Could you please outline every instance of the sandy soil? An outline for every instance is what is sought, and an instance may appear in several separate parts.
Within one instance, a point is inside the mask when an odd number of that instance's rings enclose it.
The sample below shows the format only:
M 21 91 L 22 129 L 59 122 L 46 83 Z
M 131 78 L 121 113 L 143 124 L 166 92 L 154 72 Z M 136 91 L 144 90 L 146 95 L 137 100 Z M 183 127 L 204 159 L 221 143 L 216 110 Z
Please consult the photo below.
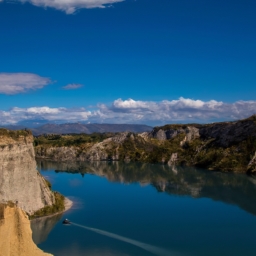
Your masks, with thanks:
M 10 207 L 2 204 L 0 204 L 0 256 L 51 256 L 52 254 L 45 253 L 37 247 L 34 243 L 32 239 L 32 232 L 30 226 L 30 222 L 26 214 L 19 208 L 15 206 Z

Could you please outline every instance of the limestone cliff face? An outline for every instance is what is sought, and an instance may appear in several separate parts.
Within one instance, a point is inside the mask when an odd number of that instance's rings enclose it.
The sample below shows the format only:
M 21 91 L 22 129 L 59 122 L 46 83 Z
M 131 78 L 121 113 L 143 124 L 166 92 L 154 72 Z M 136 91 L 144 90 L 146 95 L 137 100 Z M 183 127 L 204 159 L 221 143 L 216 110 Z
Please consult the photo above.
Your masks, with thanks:
M 18 132 L 13 132 L 5 131 L 6 134 L 0 134 L 0 202 L 5 202 L 10 201 L 14 202 L 22 209 L 29 214 L 31 214 L 47 205 L 52 205 L 55 199 L 46 182 L 36 169 L 35 155 L 33 145 L 33 138 L 31 134 L 19 135 Z
M 180 145 L 184 147 L 186 144 L 195 139 L 200 137 L 199 133 L 199 129 L 195 127 L 189 126 L 186 129 L 186 135 L 184 139 L 180 142 Z
M 90 144 L 83 148 L 75 146 L 65 147 L 67 146 L 59 147 L 49 147 L 39 146 L 35 147 L 36 157 L 39 158 L 51 159 L 57 161 L 91 161 L 110 160 L 108 159 L 115 160 L 119 160 L 119 147 L 128 137 L 132 139 L 133 134 L 132 136 L 128 132 L 124 132 L 119 134 L 115 136 L 94 144 Z
M 256 151 L 253 157 L 249 163 L 248 165 L 247 172 L 250 173 L 256 173 Z
M 46 147 L 48 148 L 40 147 L 35 147 L 36 157 L 57 160 L 65 161 L 69 161 L 73 159 L 76 159 L 78 152 L 78 148 L 74 147 L 70 146 L 72 147 Z
M 50 254 L 45 253 L 41 250 L 33 243 L 32 236 L 32 232 L 30 226 L 30 222 L 26 214 L 19 208 L 14 205 L 10 206 L 2 204 L 0 204 L 0 256 L 50 256 Z
M 256 115 L 255 115 L 250 118 L 243 120 L 242 120 L 235 122 L 227 122 L 217 123 L 205 125 L 200 128 L 200 137 L 204 139 L 210 138 L 214 138 L 215 140 L 214 144 L 218 146 L 221 146 L 226 148 L 234 144 L 240 143 L 241 142 L 249 138 L 250 137 L 256 137 Z
M 152 130 L 153 131 L 148 134 L 148 137 L 151 137 L 160 140 L 165 141 L 163 140 L 171 139 L 175 137 L 179 134 L 182 133 L 186 133 L 186 129 L 181 126 L 176 127 L 174 126 L 172 127 L 168 127 L 167 130 L 164 126 L 162 129 L 156 129 L 156 128 Z

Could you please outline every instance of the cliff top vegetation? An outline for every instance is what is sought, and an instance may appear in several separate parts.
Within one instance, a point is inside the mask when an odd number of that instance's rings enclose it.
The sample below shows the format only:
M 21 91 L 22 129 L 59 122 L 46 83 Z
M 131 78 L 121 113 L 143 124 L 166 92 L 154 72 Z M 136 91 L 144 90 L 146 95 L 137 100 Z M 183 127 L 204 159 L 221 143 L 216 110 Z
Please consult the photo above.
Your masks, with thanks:
M 27 129 L 21 130 L 15 130 L 17 131 L 9 130 L 4 128 L 0 128 L 0 136 L 7 136 L 13 138 L 17 138 L 21 136 L 31 136 L 32 134 L 32 132 L 31 131 Z
M 34 141 L 34 145 L 37 146 L 43 145 L 46 146 L 56 146 L 54 147 L 72 146 L 77 147 L 75 146 L 80 146 L 87 143 L 96 143 L 101 142 L 105 139 L 112 137 L 116 134 L 114 133 L 99 133 L 87 134 L 83 133 L 81 134 L 67 134 L 63 135 L 51 134 L 47 134 L 36 137 L 35 137 Z
M 9 144 L 17 142 L 32 142 L 33 140 L 32 132 L 31 131 L 26 129 L 22 130 L 12 131 L 14 130 L 9 130 L 4 128 L 0 128 L 0 144 L 2 145 Z

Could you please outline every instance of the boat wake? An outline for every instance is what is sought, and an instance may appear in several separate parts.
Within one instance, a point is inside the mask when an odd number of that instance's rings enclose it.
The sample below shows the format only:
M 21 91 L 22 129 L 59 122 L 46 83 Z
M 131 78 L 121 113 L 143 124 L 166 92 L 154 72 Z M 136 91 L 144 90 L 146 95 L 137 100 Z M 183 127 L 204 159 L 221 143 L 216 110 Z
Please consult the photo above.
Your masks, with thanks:
M 105 236 L 122 241 L 136 246 L 141 248 L 153 254 L 160 256 L 179 256 L 181 255 L 174 252 L 175 253 L 172 253 L 164 249 L 154 246 L 144 243 L 128 238 L 112 233 L 102 230 L 93 228 L 78 224 L 72 222 L 72 224 L 78 227 L 80 227 Z

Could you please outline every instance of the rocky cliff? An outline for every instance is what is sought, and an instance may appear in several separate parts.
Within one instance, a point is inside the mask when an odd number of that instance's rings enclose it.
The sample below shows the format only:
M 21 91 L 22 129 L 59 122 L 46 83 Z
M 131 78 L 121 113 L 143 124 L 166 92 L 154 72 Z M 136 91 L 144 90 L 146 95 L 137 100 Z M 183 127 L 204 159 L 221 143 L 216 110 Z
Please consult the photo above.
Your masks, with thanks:
M 27 215 L 20 208 L 13 204 L 8 205 L 4 204 L 0 204 L 0 256 L 50 256 L 51 254 L 45 253 L 38 248 L 33 242 L 32 237 L 32 232 L 30 226 L 30 222 Z
M 107 138 L 103 136 L 96 141 L 92 140 L 84 139 L 82 135 L 78 138 L 72 138 L 69 136 L 60 136 L 54 139 L 42 136 L 36 139 L 36 156 L 40 158 L 45 158 L 62 161 L 86 161 L 109 160 L 114 161 L 118 160 L 147 162 L 156 163 L 164 163 L 172 165 L 179 165 L 198 166 L 214 170 L 241 172 L 256 173 L 256 115 L 247 119 L 234 122 L 226 122 L 201 125 L 197 124 L 179 125 L 167 125 L 160 127 L 156 127 L 150 132 L 146 132 L 138 134 L 128 132 L 124 133 L 114 134 Z
M 28 131 L 16 131 L 16 132 L 0 129 L 0 202 L 5 202 L 12 201 L 18 206 L 30 215 L 42 208 L 46 206 L 50 206 L 54 204 L 55 198 L 53 194 L 50 190 L 46 182 L 36 169 L 35 155 L 34 151 L 32 134 Z
M 92 142 L 84 142 L 82 139 L 80 144 L 76 142 L 80 139 L 70 142 L 70 135 L 59 136 L 56 140 L 63 140 L 63 146 L 59 146 L 60 144 L 59 142 L 56 147 L 53 140 L 51 140 L 52 143 L 48 144 L 40 143 L 35 147 L 36 157 L 41 158 L 51 159 L 57 161 L 89 161 L 112 160 L 122 160 L 124 156 L 120 156 L 121 150 L 118 146 L 122 146 L 125 140 L 131 136 L 131 133 L 125 132 L 121 133 L 109 138 L 103 138 L 102 141 Z

